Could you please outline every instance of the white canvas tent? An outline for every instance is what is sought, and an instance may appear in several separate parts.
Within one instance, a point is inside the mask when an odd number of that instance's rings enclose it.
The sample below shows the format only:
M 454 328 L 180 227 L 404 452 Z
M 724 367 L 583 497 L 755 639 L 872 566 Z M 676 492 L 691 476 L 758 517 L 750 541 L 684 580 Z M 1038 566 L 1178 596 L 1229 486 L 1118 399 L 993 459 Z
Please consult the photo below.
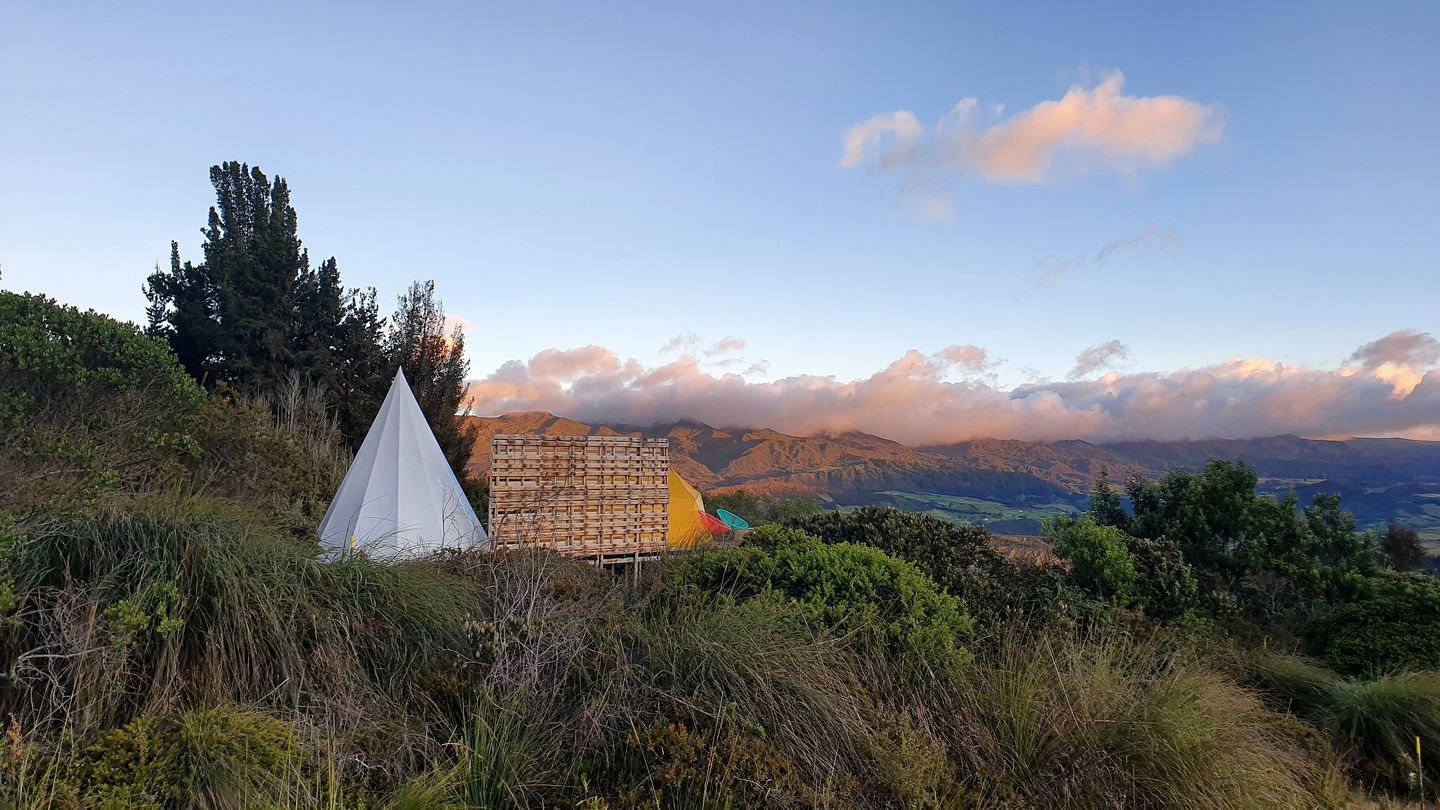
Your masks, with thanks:
M 318 529 L 323 550 L 342 556 L 359 551 L 378 558 L 413 557 L 446 548 L 489 548 L 488 536 L 463 492 L 402 373 L 398 371 L 374 421 Z

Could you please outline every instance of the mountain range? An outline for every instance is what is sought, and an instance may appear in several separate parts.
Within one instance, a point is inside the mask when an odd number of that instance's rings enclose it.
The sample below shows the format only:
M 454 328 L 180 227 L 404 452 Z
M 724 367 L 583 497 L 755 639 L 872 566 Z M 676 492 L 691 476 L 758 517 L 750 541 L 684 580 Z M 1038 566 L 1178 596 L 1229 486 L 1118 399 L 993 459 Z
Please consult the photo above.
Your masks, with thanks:
M 1072 512 L 1083 506 L 1086 491 L 1103 468 L 1119 483 L 1134 475 L 1157 478 L 1174 469 L 1199 469 L 1208 459 L 1243 460 L 1255 467 L 1264 489 L 1280 492 L 1293 487 L 1304 501 L 1314 494 L 1338 492 L 1363 526 L 1379 526 L 1392 519 L 1414 527 L 1428 539 L 1440 541 L 1440 443 L 1389 438 L 1311 439 L 1288 435 L 1257 438 L 1095 443 L 1079 440 L 1045 442 L 987 439 L 916 448 L 860 432 L 797 437 L 764 428 L 718 428 L 692 421 L 643 427 L 614 424 L 588 424 L 547 413 L 523 412 L 494 417 L 467 417 L 480 431 L 470 463 L 478 471 L 489 469 L 489 437 L 496 433 L 532 433 L 566 435 L 628 435 L 670 438 L 672 467 L 706 493 L 741 489 L 784 497 L 809 497 L 840 505 L 884 504 L 987 525 L 998 532 L 1034 533 L 1043 517 Z

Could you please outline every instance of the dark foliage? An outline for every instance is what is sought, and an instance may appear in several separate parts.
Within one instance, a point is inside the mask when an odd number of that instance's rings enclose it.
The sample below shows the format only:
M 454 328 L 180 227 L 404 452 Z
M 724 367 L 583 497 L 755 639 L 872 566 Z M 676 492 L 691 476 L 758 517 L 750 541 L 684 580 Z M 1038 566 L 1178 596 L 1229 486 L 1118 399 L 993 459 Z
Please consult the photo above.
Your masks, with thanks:
M 433 281 L 415 282 L 399 299 L 385 341 L 385 351 L 392 364 L 403 371 L 451 467 L 474 502 L 479 505 L 481 485 L 466 468 L 479 427 L 457 418 L 464 399 L 469 362 L 464 357 L 464 336 L 459 326 L 448 328 L 443 302 L 436 295 Z
M 1335 669 L 1346 674 L 1371 675 L 1413 670 L 1440 670 L 1440 584 L 1428 577 L 1412 574 L 1375 576 L 1362 583 L 1361 590 L 1339 605 L 1328 615 L 1312 624 L 1307 634 L 1315 650 Z
M 817 536 L 829 543 L 859 543 L 873 546 L 913 563 L 942 586 L 951 589 L 964 583 L 971 568 L 993 562 L 998 556 L 991 545 L 991 535 L 982 527 L 972 525 L 958 526 L 950 522 L 927 515 L 903 512 L 889 507 L 863 507 L 842 511 L 830 511 L 788 520 L 786 525 Z
M 1388 526 L 1380 542 L 1380 551 L 1387 565 L 1393 570 L 1403 572 L 1419 570 L 1424 566 L 1429 556 L 1422 545 L 1418 533 L 1412 529 L 1392 522 Z
M 1191 566 L 1185 562 L 1178 545 L 1164 538 L 1157 539 L 1126 537 L 1125 543 L 1138 577 L 1135 587 L 1135 598 L 1149 617 L 1164 621 L 1178 619 L 1187 615 L 1200 604 L 1198 588 Z

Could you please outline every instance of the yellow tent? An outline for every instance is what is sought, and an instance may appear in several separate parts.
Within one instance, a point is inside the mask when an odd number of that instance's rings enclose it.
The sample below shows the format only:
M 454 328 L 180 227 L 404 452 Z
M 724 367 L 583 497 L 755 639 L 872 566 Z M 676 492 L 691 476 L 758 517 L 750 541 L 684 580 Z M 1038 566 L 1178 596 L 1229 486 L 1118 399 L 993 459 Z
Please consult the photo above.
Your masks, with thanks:
M 669 492 L 667 546 L 672 547 L 687 547 L 709 540 L 711 535 L 701 515 L 704 511 L 704 505 L 701 493 L 684 480 L 674 469 L 670 469 L 668 476 Z

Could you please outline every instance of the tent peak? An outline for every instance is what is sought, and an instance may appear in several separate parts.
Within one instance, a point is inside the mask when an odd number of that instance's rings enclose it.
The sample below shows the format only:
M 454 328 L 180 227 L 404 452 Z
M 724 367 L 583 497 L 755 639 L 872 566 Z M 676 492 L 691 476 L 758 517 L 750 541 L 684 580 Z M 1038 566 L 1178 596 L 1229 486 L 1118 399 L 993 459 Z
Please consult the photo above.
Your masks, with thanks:
M 439 444 L 402 370 L 398 368 L 394 380 L 320 525 L 321 546 L 329 552 L 342 555 L 361 550 L 375 557 L 411 557 L 445 548 L 488 548 L 487 535 Z

